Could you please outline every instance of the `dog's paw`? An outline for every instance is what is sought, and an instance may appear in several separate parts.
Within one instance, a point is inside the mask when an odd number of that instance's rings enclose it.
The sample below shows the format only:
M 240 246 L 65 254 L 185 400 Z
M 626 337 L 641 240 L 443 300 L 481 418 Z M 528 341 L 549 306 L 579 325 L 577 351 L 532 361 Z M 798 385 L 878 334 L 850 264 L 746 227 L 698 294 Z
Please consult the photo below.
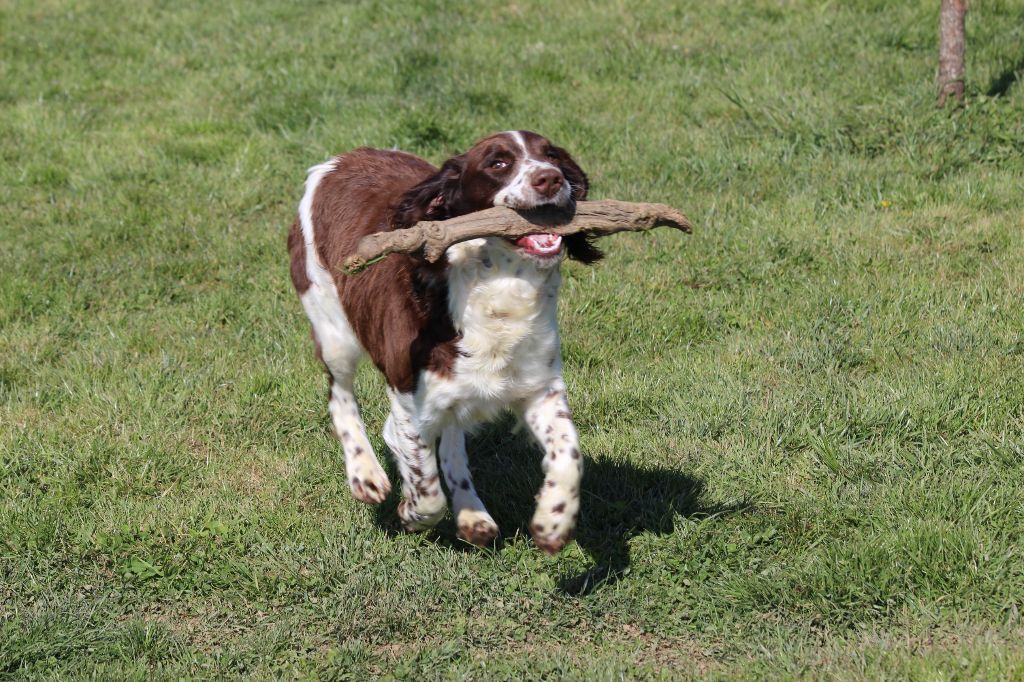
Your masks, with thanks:
M 391 490 L 391 485 L 386 474 L 377 462 L 373 460 L 372 464 L 377 467 L 369 466 L 359 467 L 350 475 L 349 483 L 353 496 L 358 500 L 367 504 L 375 505 L 385 501 Z
M 535 545 L 546 553 L 553 555 L 562 550 L 572 539 L 575 529 L 576 519 L 579 503 L 577 498 L 565 499 L 545 495 L 541 499 L 529 527 Z
M 407 498 L 403 498 L 399 503 L 397 512 L 403 527 L 408 532 L 419 532 L 431 529 L 439 523 L 447 510 L 443 504 L 440 508 L 422 509 L 417 509 Z
M 531 522 L 530 529 L 534 544 L 541 550 L 550 555 L 556 555 L 572 540 L 574 532 L 574 527 L 567 530 L 560 530 L 552 532 L 546 532 L 545 527 L 541 524 L 535 522 Z
M 457 519 L 457 536 L 464 541 L 482 548 L 491 545 L 499 533 L 499 529 L 491 516 L 486 511 L 461 510 Z

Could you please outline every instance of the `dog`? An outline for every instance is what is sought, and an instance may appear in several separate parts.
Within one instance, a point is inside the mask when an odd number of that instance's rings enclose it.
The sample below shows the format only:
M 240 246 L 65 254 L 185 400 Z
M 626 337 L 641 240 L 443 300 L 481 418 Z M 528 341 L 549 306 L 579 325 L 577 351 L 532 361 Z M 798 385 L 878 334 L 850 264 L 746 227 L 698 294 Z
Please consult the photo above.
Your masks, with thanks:
M 583 460 L 563 381 L 556 307 L 560 281 L 560 262 L 566 257 L 590 264 L 603 256 L 585 235 L 530 234 L 515 241 L 499 237 L 478 238 L 453 245 L 436 265 L 406 254 L 393 254 L 357 276 L 342 274 L 341 264 L 364 235 L 409 227 L 422 220 L 441 220 L 496 206 L 524 209 L 545 205 L 565 207 L 588 196 L 588 177 L 567 151 L 532 131 L 509 131 L 488 136 L 438 167 L 402 151 L 360 148 L 310 168 L 296 219 L 288 235 L 291 278 L 310 322 L 316 352 L 327 371 L 330 387 L 328 411 L 344 452 L 348 482 L 356 499 L 374 505 L 386 499 L 392 487 L 369 442 L 352 389 L 357 363 L 366 354 L 385 377 L 391 409 L 382 432 L 402 478 L 402 497 L 397 510 L 403 526 L 410 531 L 430 529 L 444 517 L 447 504 L 441 478 L 448 489 L 459 538 L 481 547 L 492 543 L 500 531 L 474 489 L 467 461 L 465 433 L 509 409 L 521 418 L 543 450 L 544 479 L 529 528 L 535 544 L 550 555 L 559 552 L 572 538 L 578 514 Z

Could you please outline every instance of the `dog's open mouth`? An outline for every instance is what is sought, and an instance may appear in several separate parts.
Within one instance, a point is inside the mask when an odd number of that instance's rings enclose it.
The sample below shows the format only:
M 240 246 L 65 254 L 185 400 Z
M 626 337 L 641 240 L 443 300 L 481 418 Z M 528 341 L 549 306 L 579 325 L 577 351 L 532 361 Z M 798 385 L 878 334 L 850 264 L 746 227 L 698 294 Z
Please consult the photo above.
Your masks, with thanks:
M 561 253 L 562 245 L 562 236 L 551 234 L 538 233 L 524 236 L 514 241 L 515 245 L 529 255 L 545 258 L 554 256 Z

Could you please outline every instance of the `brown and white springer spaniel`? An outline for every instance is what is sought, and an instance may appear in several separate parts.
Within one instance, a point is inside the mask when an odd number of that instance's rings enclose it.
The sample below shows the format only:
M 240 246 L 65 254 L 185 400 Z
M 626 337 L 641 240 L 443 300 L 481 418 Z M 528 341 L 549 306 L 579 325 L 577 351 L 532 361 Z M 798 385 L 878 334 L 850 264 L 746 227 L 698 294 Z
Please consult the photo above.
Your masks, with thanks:
M 405 152 L 360 148 L 310 169 L 298 217 L 288 236 L 292 279 L 312 326 L 315 347 L 330 377 L 329 413 L 344 451 L 349 484 L 356 499 L 372 504 L 383 502 L 391 486 L 368 441 L 352 389 L 357 362 L 366 353 L 386 378 L 392 410 L 382 430 L 403 479 L 403 497 L 397 510 L 406 529 L 423 530 L 438 524 L 447 507 L 438 469 L 439 458 L 461 539 L 480 545 L 491 543 L 499 529 L 474 490 L 467 462 L 465 432 L 509 409 L 520 415 L 544 450 L 544 481 L 530 528 L 536 545 L 552 554 L 571 540 L 578 510 L 582 460 L 577 433 L 571 420 L 562 373 L 556 306 L 560 277 L 559 266 L 564 255 L 590 264 L 602 256 L 583 236 L 528 235 L 514 242 L 498 237 L 480 238 L 450 246 L 442 263 L 431 264 L 408 255 L 393 254 L 360 275 L 344 276 L 339 266 L 363 236 L 374 232 L 408 227 L 423 219 L 445 219 L 502 204 L 516 209 L 584 200 L 588 189 L 587 177 L 566 151 L 531 131 L 510 131 L 489 136 L 438 168 Z

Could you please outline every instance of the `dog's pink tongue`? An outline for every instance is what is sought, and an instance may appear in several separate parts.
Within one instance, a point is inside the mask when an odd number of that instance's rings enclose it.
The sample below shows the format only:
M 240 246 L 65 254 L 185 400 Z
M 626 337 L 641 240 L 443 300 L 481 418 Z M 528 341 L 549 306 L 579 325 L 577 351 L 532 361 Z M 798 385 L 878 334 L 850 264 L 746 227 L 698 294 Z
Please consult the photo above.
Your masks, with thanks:
M 538 233 L 540 234 L 532 234 L 522 237 L 515 242 L 517 246 L 532 254 L 544 256 L 556 254 L 560 252 L 562 245 L 562 238 L 558 235 Z

